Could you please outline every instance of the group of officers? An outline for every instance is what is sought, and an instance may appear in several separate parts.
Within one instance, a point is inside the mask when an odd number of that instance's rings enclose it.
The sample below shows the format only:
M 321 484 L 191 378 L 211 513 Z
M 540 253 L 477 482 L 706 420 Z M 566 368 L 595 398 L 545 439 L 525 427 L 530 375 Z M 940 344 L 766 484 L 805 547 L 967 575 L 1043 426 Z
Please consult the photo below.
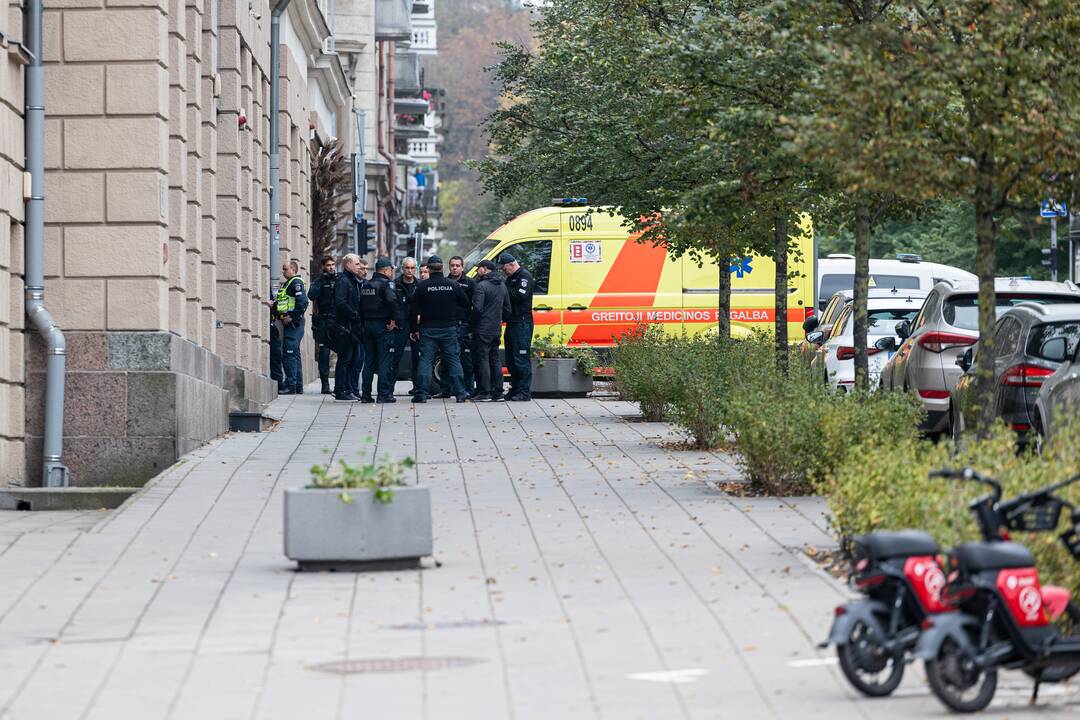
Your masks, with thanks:
M 496 263 L 486 259 L 477 264 L 475 280 L 466 276 L 463 258 L 451 257 L 446 275 L 441 257 L 432 255 L 420 269 L 414 258 L 404 258 L 399 275 L 388 258 L 378 257 L 370 279 L 368 261 L 353 253 L 341 258 L 341 272 L 332 256 L 321 258 L 321 273 L 306 290 L 295 260 L 282 266 L 283 284 L 271 303 L 271 376 L 279 382 L 279 394 L 303 394 L 300 346 L 309 299 L 313 305 L 312 322 L 323 394 L 333 394 L 336 400 L 369 403 L 395 403 L 394 388 L 406 346 L 410 347 L 412 388 L 409 392 L 414 403 L 425 403 L 430 398 L 456 398 L 457 402 L 525 401 L 531 399 L 531 358 L 533 277 L 512 255 L 503 252 Z M 429 386 L 437 356 L 442 358 L 441 385 L 433 395 Z M 510 378 L 509 392 L 504 394 L 502 366 L 498 350 L 502 339 Z M 330 388 L 330 352 L 337 354 L 334 388 Z M 500 265 L 506 281 L 496 271 Z

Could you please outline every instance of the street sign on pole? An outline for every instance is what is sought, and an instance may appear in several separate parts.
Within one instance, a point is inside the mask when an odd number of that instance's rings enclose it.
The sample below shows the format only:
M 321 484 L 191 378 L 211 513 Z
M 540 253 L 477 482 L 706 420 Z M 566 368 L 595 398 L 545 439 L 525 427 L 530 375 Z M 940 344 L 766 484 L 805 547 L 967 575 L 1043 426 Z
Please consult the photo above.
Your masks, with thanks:
M 1057 282 L 1057 216 L 1053 216 L 1050 221 L 1051 229 L 1051 277 L 1051 281 Z
M 1046 218 L 1063 218 L 1068 217 L 1068 211 L 1066 203 L 1062 202 L 1061 203 L 1055 202 L 1052 198 L 1041 202 L 1040 212 L 1040 216 Z

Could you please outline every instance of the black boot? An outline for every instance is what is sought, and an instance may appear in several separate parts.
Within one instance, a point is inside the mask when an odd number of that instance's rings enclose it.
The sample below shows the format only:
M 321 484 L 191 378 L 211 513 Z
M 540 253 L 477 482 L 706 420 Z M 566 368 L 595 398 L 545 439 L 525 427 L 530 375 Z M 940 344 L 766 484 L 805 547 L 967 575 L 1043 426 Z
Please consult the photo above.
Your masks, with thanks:
M 321 394 L 326 395 L 333 394 L 329 383 L 329 378 L 323 378 L 322 381 Z

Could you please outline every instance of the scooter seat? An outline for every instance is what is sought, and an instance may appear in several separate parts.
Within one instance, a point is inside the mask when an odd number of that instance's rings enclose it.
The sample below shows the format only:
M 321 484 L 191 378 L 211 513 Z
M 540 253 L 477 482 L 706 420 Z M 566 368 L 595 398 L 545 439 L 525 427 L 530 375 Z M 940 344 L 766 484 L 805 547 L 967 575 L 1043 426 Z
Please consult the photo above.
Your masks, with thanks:
M 857 554 L 865 555 L 878 559 L 938 554 L 939 549 L 937 543 L 928 532 L 917 530 L 903 530 L 901 531 L 878 532 L 855 536 L 854 541 L 857 548 Z
M 953 551 L 960 565 L 969 572 L 984 570 L 1014 568 L 1034 567 L 1036 563 L 1031 553 L 1022 545 L 1009 542 L 972 542 L 959 545 Z

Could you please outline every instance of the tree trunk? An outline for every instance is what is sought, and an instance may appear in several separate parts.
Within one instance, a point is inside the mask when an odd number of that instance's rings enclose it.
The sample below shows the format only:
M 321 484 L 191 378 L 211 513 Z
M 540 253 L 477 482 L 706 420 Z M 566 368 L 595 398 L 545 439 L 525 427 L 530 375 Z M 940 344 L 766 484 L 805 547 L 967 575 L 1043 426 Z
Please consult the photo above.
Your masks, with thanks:
M 730 339 L 731 283 L 730 262 L 726 254 L 719 258 L 718 263 L 719 267 L 718 302 L 718 337 L 723 341 Z
M 853 343 L 855 348 L 854 365 L 854 374 L 855 389 L 864 391 L 868 389 L 868 302 L 871 226 L 870 207 L 865 196 L 861 195 L 855 198 L 855 250 L 853 328 Z
M 787 375 L 789 350 L 788 345 L 788 325 L 787 318 L 788 296 L 788 250 L 789 242 L 786 217 L 777 215 L 774 226 L 775 284 L 775 344 L 777 369 L 783 375 Z
M 976 390 L 973 406 L 980 408 L 977 431 L 978 437 L 986 437 L 996 418 L 995 406 L 992 401 L 993 387 L 994 328 L 996 323 L 996 303 L 994 279 L 996 271 L 996 227 L 993 214 L 993 183 L 988 161 L 982 161 L 978 172 L 974 202 L 975 210 L 977 248 L 976 259 L 976 271 L 979 281 L 978 305 L 979 309 L 979 339 L 976 354 Z

